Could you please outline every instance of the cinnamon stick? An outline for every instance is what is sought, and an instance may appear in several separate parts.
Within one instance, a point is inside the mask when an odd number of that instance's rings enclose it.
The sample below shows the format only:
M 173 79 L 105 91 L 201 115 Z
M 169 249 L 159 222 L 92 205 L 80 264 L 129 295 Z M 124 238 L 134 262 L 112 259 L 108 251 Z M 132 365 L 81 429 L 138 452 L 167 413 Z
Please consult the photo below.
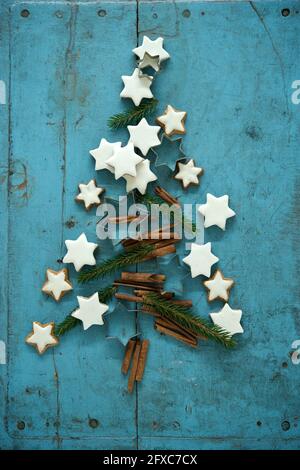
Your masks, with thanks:
M 162 274 L 149 273 L 145 273 L 139 272 L 140 273 L 130 272 L 123 272 L 122 271 L 121 276 L 122 281 L 129 281 L 129 282 L 133 281 L 139 283 L 162 283 L 166 280 L 166 276 Z
M 126 375 L 129 369 L 130 365 L 130 364 L 134 350 L 135 349 L 136 341 L 132 340 L 129 340 L 127 344 L 123 361 L 121 369 L 121 372 Z
M 171 300 L 173 298 L 174 294 L 171 292 L 166 292 L 158 291 L 159 295 L 167 300 Z M 134 289 L 134 294 L 137 296 L 142 296 L 146 294 L 145 290 Z
M 141 297 L 134 296 L 124 293 L 119 293 L 117 292 L 113 295 L 115 295 L 115 298 L 120 300 L 124 300 L 137 303 L 139 302 L 143 302 L 143 298 Z
M 149 346 L 149 340 L 143 340 L 141 346 L 136 374 L 135 380 L 139 382 L 142 380 L 144 373 L 146 362 Z
M 162 333 L 175 338 L 176 339 L 192 347 L 196 347 L 197 345 L 197 340 L 191 340 L 187 338 L 187 337 L 175 332 L 174 331 L 163 326 L 155 322 L 155 326 L 156 330 Z
M 165 190 L 159 186 L 156 186 L 154 190 L 157 195 L 162 199 L 167 202 L 167 203 L 172 204 L 179 206 L 180 206 L 178 200 Z
M 141 348 L 141 345 L 140 340 L 137 340 L 132 362 L 132 365 L 128 381 L 128 392 L 131 393 L 132 393 L 134 386 L 139 359 L 140 352 Z
M 164 247 L 156 249 L 155 249 L 148 255 L 142 260 L 144 261 L 149 260 L 158 257 L 162 257 L 169 254 L 177 252 L 176 251 L 176 246 L 174 245 L 169 245 Z
M 156 319 L 156 323 L 158 324 L 182 335 L 193 341 L 197 340 L 196 339 L 196 336 L 191 332 L 185 328 L 180 325 L 176 324 L 172 321 L 163 317 L 159 317 Z
M 136 215 L 137 216 L 131 215 L 126 215 L 128 216 L 110 217 L 108 219 L 109 222 L 117 224 L 130 222 L 134 220 L 141 219 L 141 217 Z
M 161 290 L 159 286 L 144 285 L 144 286 L 141 284 L 136 284 L 124 281 L 116 280 L 115 282 L 114 280 L 113 286 L 120 286 L 136 288 L 147 291 L 158 292 Z
M 172 303 L 178 305 L 184 306 L 185 307 L 190 308 L 194 305 L 193 304 L 191 300 L 171 300 Z

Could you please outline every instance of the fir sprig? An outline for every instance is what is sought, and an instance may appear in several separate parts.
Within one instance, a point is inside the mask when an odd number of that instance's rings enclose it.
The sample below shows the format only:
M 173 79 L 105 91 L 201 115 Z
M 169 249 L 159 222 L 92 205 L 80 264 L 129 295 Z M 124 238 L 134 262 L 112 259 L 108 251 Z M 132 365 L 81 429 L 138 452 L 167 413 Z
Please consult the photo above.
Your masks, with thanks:
M 80 321 L 80 320 L 72 316 L 72 314 L 70 314 L 66 316 L 64 320 L 57 325 L 56 324 L 55 331 L 55 335 L 57 336 L 61 336 L 63 335 L 68 331 L 72 329 L 81 322 Z M 116 287 L 112 286 L 107 286 L 107 287 L 99 291 L 98 290 L 99 301 L 103 303 L 106 303 L 110 301 L 116 291 Z
M 90 281 L 96 279 L 103 277 L 116 271 L 128 265 L 135 264 L 141 261 L 155 249 L 155 246 L 146 243 L 146 242 L 138 246 L 131 248 L 126 251 L 119 254 L 112 258 L 106 260 L 102 263 L 93 267 L 84 270 L 79 273 L 78 279 L 79 283 L 85 283 Z
M 144 304 L 152 308 L 162 316 L 168 319 L 176 321 L 179 324 L 193 333 L 199 336 L 203 336 L 219 343 L 228 348 L 234 347 L 235 343 L 228 332 L 216 325 L 212 325 L 207 322 L 207 320 L 193 314 L 191 309 L 181 305 L 177 305 L 161 297 L 154 293 L 149 293 L 144 298 Z
M 119 113 L 114 115 L 109 118 L 107 124 L 112 129 L 118 129 L 124 127 L 128 125 L 134 125 L 138 124 L 141 119 L 153 113 L 158 104 L 158 100 L 154 98 L 149 99 L 144 99 L 139 106 L 133 107 L 123 113 Z

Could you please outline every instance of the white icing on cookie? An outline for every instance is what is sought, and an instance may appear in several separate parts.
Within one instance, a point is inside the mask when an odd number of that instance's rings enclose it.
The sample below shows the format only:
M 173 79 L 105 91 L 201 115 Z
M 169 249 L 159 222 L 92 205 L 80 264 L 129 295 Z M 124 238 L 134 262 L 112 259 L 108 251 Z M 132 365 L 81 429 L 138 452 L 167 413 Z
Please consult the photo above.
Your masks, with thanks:
M 128 192 L 134 189 L 138 189 L 141 194 L 145 194 L 147 187 L 148 183 L 157 180 L 157 176 L 150 170 L 150 160 L 146 159 L 140 163 L 136 167 L 136 176 L 134 177 L 126 175 L 124 177 L 127 183 L 126 186 L 126 191 Z
M 137 164 L 143 161 L 143 158 L 138 155 L 134 150 L 134 145 L 130 141 L 126 146 L 119 148 L 110 159 L 106 162 L 114 168 L 115 176 L 116 180 L 125 175 L 136 176 L 136 168 Z
M 147 154 L 150 148 L 160 145 L 160 140 L 158 137 L 158 133 L 161 129 L 160 126 L 150 126 L 145 118 L 143 118 L 138 125 L 134 126 L 127 126 L 130 136 L 129 142 L 132 142 L 135 147 L 139 148 L 144 156 Z
M 135 105 L 138 106 L 143 98 L 152 98 L 153 95 L 150 89 L 152 82 L 153 77 L 146 75 L 142 75 L 140 69 L 136 68 L 131 76 L 122 76 L 123 84 L 124 82 L 124 87 L 120 94 L 121 97 L 126 98 L 131 98 Z
M 80 202 L 84 202 L 85 208 L 88 210 L 91 206 L 100 204 L 100 198 L 98 197 L 104 190 L 103 188 L 99 187 L 96 186 L 96 183 L 94 179 L 91 179 L 88 184 L 79 184 L 79 188 L 80 192 L 76 197 L 76 200 Z
M 47 279 L 42 288 L 43 292 L 50 295 L 58 302 L 64 294 L 69 291 L 73 289 L 72 285 L 68 279 L 68 273 L 67 269 L 63 269 L 57 272 L 47 268 L 46 275 Z
M 107 165 L 106 161 L 111 157 L 112 157 L 115 151 L 116 150 L 121 147 L 121 142 L 110 143 L 104 138 L 101 139 L 101 140 L 98 148 L 91 150 L 90 151 L 91 156 L 92 155 L 95 160 L 95 170 L 99 170 L 106 169 L 110 171 L 111 173 L 115 173 L 112 167 L 108 165 Z
M 42 325 L 41 323 L 37 322 L 33 322 L 33 332 L 27 336 L 25 341 L 29 344 L 35 346 L 39 354 L 43 354 L 49 347 L 54 346 L 58 344 L 58 340 L 53 334 L 54 323 L 50 323 Z
M 231 307 L 226 303 L 219 313 L 211 313 L 210 315 L 214 324 L 217 325 L 228 332 L 231 336 L 237 333 L 243 333 L 244 331 L 240 323 L 242 315 L 242 310 L 237 310 L 231 309 Z
M 79 296 L 77 297 L 79 305 L 79 309 L 75 310 L 71 315 L 76 318 L 82 321 L 84 330 L 88 329 L 91 325 L 102 325 L 104 324 L 102 316 L 107 311 L 109 307 L 107 305 L 100 302 L 98 294 L 96 291 L 92 296 L 88 297 L 83 297 Z
M 217 225 L 219 227 L 224 231 L 226 227 L 226 222 L 228 218 L 235 216 L 235 212 L 228 206 L 229 197 L 226 195 L 220 197 L 216 197 L 209 193 L 207 195 L 207 202 L 198 208 L 199 212 L 203 215 L 205 219 L 204 223 L 204 227 L 207 228 L 213 225 Z
M 183 187 L 186 188 L 191 184 L 198 184 L 199 180 L 197 176 L 202 174 L 203 173 L 203 169 L 194 165 L 194 161 L 192 159 L 187 163 L 186 164 L 178 162 L 178 166 L 179 172 L 175 175 L 175 179 L 182 180 Z
M 143 36 L 143 40 L 142 45 L 133 49 L 133 53 L 137 55 L 140 59 L 143 59 L 146 53 L 150 55 L 151 56 L 159 56 L 159 58 L 161 62 L 169 58 L 170 56 L 167 51 L 163 48 L 163 39 L 164 38 L 160 37 L 152 41 L 149 37 L 145 36 Z
M 184 134 L 185 132 L 184 122 L 186 118 L 187 113 L 183 111 L 179 111 L 174 108 L 170 105 L 168 105 L 165 111 L 165 113 L 157 118 L 157 122 L 163 127 L 166 135 L 170 136 L 177 133 L 180 134 Z
M 204 281 L 205 286 L 208 290 L 208 301 L 212 301 L 216 299 L 221 299 L 227 302 L 229 298 L 229 292 L 234 283 L 233 279 L 225 278 L 220 270 L 216 270 L 214 274 L 211 279 Z
M 77 272 L 85 265 L 95 265 L 96 263 L 95 257 L 93 255 L 94 250 L 99 246 L 95 243 L 88 242 L 85 234 L 83 233 L 75 240 L 66 240 L 65 243 L 68 251 L 63 260 L 64 263 L 73 263 Z
M 187 257 L 183 258 L 183 262 L 190 266 L 191 270 L 191 274 L 192 278 L 197 276 L 202 275 L 209 277 L 211 273 L 211 266 L 216 263 L 219 259 L 211 252 L 211 244 L 210 242 L 203 245 L 199 245 L 195 243 L 191 243 L 191 252 Z

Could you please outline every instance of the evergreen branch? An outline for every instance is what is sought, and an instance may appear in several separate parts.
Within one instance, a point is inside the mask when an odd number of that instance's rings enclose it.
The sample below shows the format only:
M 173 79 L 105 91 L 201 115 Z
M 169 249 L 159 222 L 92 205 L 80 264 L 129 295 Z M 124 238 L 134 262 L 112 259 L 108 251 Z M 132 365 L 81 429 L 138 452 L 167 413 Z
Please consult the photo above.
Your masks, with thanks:
M 235 343 L 228 332 L 216 325 L 211 325 L 204 319 L 198 316 L 194 315 L 190 309 L 181 305 L 177 305 L 161 297 L 154 293 L 150 293 L 144 296 L 144 304 L 151 307 L 163 317 L 175 321 L 198 336 L 203 336 L 219 343 L 228 348 L 234 347 Z
M 68 331 L 72 329 L 81 322 L 80 321 L 80 320 L 74 317 L 70 314 L 66 316 L 64 320 L 57 325 L 55 327 L 55 333 L 54 331 L 55 336 L 61 336 L 65 334 Z
M 145 242 L 139 246 L 131 248 L 126 251 L 119 254 L 112 258 L 106 260 L 102 263 L 91 268 L 86 269 L 79 274 L 78 279 L 79 283 L 83 283 L 88 282 L 94 279 L 100 278 L 112 273 L 128 265 L 135 264 L 141 261 L 155 249 L 155 245 L 150 245 Z
M 72 316 L 72 314 L 70 314 L 66 316 L 64 320 L 57 325 L 56 324 L 55 331 L 55 336 L 62 336 L 68 331 L 72 329 L 81 322 L 80 321 L 80 320 Z M 111 286 L 107 286 L 107 287 L 99 291 L 98 292 L 99 300 L 100 302 L 105 303 L 109 302 L 112 298 L 116 290 L 116 287 Z
M 140 120 L 148 115 L 153 113 L 158 104 L 158 100 L 154 98 L 149 99 L 144 99 L 140 105 L 136 107 L 133 107 L 123 113 L 119 113 L 114 115 L 109 118 L 107 124 L 112 129 L 118 129 L 124 127 L 128 125 L 134 125 L 138 124 Z

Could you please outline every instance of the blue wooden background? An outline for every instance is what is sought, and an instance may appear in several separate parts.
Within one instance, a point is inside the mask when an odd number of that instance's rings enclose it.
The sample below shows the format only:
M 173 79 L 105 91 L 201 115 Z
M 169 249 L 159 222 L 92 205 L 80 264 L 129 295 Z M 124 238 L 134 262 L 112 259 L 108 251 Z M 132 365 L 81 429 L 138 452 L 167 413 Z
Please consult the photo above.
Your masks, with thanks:
M 1 274 L 0 337 L 7 347 L 7 365 L 0 365 L 1 447 L 11 449 L 91 449 L 114 448 L 251 449 L 256 448 L 295 449 L 300 447 L 300 366 L 293 365 L 290 356 L 292 342 L 300 337 L 299 240 L 299 106 L 291 104 L 292 82 L 300 77 L 300 2 L 170 2 L 166 1 L 62 2 L 35 1 L 31 2 L 2 1 L 0 9 L 0 78 L 6 86 L 6 104 L 0 104 L 1 148 L 0 179 L 1 200 L 0 259 Z M 151 343 L 145 378 L 132 397 L 126 393 L 127 380 L 119 373 L 123 350 L 115 340 L 105 340 L 105 329 L 75 330 L 64 337 L 60 346 L 41 356 L 23 343 L 33 321 L 60 321 L 76 304 L 76 295 L 93 293 L 93 287 L 78 288 L 58 305 L 40 292 L 47 266 L 59 270 L 66 237 L 73 239 L 85 230 L 90 240 L 95 240 L 95 212 L 87 213 L 74 202 L 78 183 L 94 178 L 93 163 L 88 151 L 97 146 L 101 137 L 126 141 L 126 132 L 111 133 L 106 126 L 107 117 L 126 106 L 118 97 L 122 87 L 120 74 L 131 74 L 135 61 L 131 50 L 145 33 L 151 37 L 163 36 L 171 57 L 152 87 L 160 102 L 159 113 L 169 102 L 189 113 L 184 148 L 205 170 L 201 185 L 184 193 L 183 200 L 203 203 L 207 191 L 218 195 L 229 194 L 237 217 L 231 220 L 225 233 L 213 227 L 205 232 L 205 241 L 211 241 L 224 273 L 237 281 L 230 302 L 233 308 L 242 308 L 244 332 L 235 351 L 227 351 L 209 342 L 200 345 L 200 351 L 192 350 L 154 332 L 150 318 L 139 318 L 139 329 Z M 188 282 L 188 297 L 193 299 L 197 310 L 205 317 L 217 307 L 209 304 L 197 278 Z M 124 189 L 101 171 L 96 177 L 109 196 L 116 197 Z M 162 185 L 181 196 L 179 182 L 170 182 L 169 173 L 165 169 L 160 173 Z M 290 16 L 282 17 L 281 9 L 290 8 Z M 20 15 L 25 8 L 31 13 L 27 18 Z

